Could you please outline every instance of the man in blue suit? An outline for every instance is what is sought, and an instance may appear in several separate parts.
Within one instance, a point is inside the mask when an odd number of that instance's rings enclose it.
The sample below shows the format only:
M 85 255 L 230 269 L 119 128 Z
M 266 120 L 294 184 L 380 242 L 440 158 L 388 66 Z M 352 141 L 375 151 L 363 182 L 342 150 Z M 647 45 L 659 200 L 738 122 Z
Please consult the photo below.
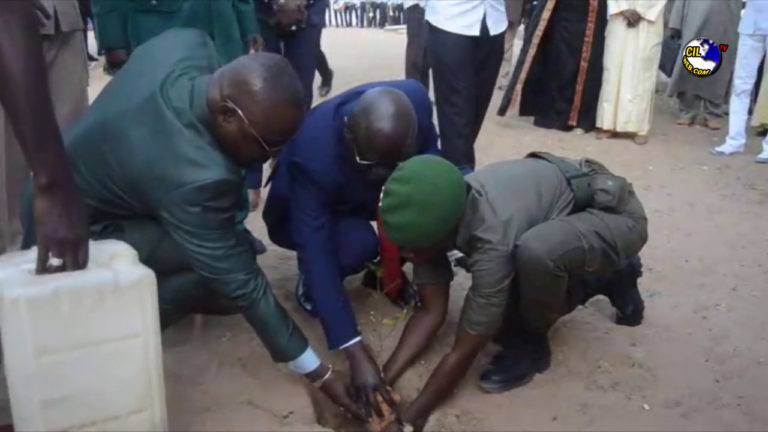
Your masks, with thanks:
M 306 117 L 299 131 L 285 148 L 276 164 L 264 213 L 270 239 L 279 246 L 297 252 L 300 274 L 297 295 L 302 306 L 320 318 L 330 349 L 343 349 L 349 361 L 353 384 L 364 400 L 373 398 L 375 392 L 388 396 L 377 365 L 362 341 L 355 315 L 343 286 L 344 278 L 360 272 L 379 255 L 379 239 L 370 222 L 376 219 L 381 188 L 397 164 L 417 154 L 438 154 L 438 136 L 432 120 L 432 105 L 425 87 L 416 80 L 402 80 L 361 85 L 315 107 Z

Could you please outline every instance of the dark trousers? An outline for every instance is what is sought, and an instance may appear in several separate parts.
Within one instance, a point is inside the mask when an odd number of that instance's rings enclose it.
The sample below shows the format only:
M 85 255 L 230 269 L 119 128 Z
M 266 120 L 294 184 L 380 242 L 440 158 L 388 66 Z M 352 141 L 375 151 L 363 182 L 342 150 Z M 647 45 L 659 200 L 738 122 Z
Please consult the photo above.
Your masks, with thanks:
M 360 3 L 359 8 L 358 23 L 358 27 L 362 28 L 365 27 L 366 21 L 366 15 L 368 12 L 368 5 L 365 3 Z
M 376 3 L 378 10 L 378 21 L 377 26 L 381 28 L 385 27 L 387 23 L 388 15 L 388 7 L 387 3 L 379 2 L 381 3 Z
M 261 22 L 262 26 L 262 35 L 265 41 L 267 51 L 282 55 L 289 61 L 300 79 L 304 88 L 307 108 L 312 107 L 314 81 L 322 32 L 322 27 L 316 26 L 309 26 L 302 28 L 287 36 L 278 36 L 273 30 L 269 31 Z
M 338 10 L 334 9 L 333 11 L 335 23 L 336 28 L 337 27 L 343 27 L 344 25 L 344 13 L 342 10 Z
M 482 124 L 495 87 L 504 53 L 504 32 L 491 37 L 484 19 L 480 36 L 465 36 L 445 31 L 430 24 L 428 25 L 427 48 L 433 77 L 442 153 L 445 158 L 461 168 L 475 168 L 474 144 Z
M 430 85 L 429 78 L 429 61 L 427 53 L 427 37 L 428 27 L 425 18 L 425 9 L 418 5 L 414 5 L 405 10 L 405 16 L 407 35 L 407 41 L 405 59 L 405 77 L 408 79 L 415 79 L 419 81 L 428 89 Z
M 377 234 L 370 222 L 362 218 L 340 215 L 332 221 L 331 230 L 337 234 L 334 240 L 341 274 L 345 277 L 357 274 L 366 269 L 366 264 L 375 260 L 379 254 L 379 242 Z M 263 218 L 266 225 L 270 240 L 279 247 L 290 250 L 296 250 L 296 243 L 290 231 L 290 210 L 284 202 L 273 199 L 269 196 L 263 211 Z M 314 293 L 309 293 L 311 297 Z
M 357 14 L 357 7 L 353 5 L 347 5 L 344 10 L 345 18 L 345 26 L 348 27 L 352 27 L 354 24 L 354 19 L 353 19 Z
M 321 83 L 329 83 L 332 79 L 332 72 L 329 65 L 328 61 L 323 51 L 318 46 L 317 65 L 317 71 L 321 78 Z

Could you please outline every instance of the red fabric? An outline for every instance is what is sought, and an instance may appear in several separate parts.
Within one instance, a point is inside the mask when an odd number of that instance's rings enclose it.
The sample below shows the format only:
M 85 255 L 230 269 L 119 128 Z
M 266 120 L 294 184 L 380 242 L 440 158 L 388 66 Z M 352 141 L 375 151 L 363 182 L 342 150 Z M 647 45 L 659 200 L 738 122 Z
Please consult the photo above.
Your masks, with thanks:
M 398 299 L 403 283 L 402 279 L 401 260 L 399 249 L 396 245 L 388 240 L 383 232 L 381 219 L 380 215 L 377 221 L 377 225 L 379 236 L 380 252 L 382 276 L 382 291 L 389 299 Z

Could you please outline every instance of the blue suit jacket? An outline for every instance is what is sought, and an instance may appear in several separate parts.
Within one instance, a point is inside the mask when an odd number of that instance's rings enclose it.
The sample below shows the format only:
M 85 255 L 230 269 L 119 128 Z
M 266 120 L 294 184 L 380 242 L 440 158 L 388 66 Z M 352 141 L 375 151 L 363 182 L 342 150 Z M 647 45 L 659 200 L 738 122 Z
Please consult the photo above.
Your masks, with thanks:
M 415 79 L 366 84 L 352 89 L 317 106 L 309 112 L 297 134 L 286 147 L 278 161 L 273 178 L 267 204 L 269 211 L 280 216 L 265 218 L 272 241 L 296 250 L 306 289 L 312 296 L 330 349 L 336 349 L 359 335 L 356 319 L 343 287 L 343 277 L 338 260 L 337 235 L 334 231 L 335 219 L 341 217 L 358 217 L 368 221 L 376 219 L 381 188 L 368 180 L 356 164 L 344 136 L 344 119 L 351 111 L 358 98 L 367 90 L 379 87 L 389 87 L 398 89 L 405 93 L 415 108 L 418 120 L 417 143 L 420 154 L 439 154 L 437 133 L 432 120 L 432 105 L 425 87 Z

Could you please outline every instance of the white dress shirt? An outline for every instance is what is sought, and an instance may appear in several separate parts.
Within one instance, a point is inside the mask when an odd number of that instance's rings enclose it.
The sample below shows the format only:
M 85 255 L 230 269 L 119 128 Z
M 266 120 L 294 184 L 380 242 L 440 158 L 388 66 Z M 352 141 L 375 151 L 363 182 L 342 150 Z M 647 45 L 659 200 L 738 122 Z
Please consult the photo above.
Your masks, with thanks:
M 482 22 L 484 16 L 491 37 L 507 30 L 508 23 L 504 0 L 427 0 L 425 8 L 425 17 L 428 22 L 441 29 L 449 32 L 467 36 L 480 36 Z

